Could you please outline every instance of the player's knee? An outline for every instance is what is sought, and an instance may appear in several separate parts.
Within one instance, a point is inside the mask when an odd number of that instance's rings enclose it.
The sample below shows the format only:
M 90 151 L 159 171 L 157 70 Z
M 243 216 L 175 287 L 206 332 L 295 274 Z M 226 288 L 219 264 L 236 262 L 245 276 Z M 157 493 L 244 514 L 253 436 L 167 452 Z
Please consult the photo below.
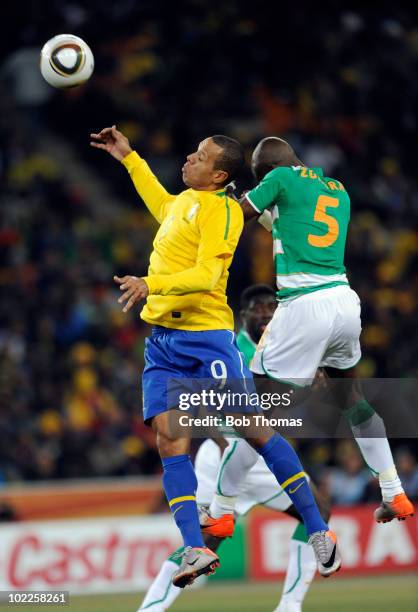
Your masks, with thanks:
M 268 436 L 260 435 L 262 436 L 252 437 L 247 439 L 247 441 L 254 449 L 258 451 L 264 447 L 266 445 L 270 438 Z
M 153 418 L 152 423 L 152 428 L 156 435 L 156 440 L 159 453 L 161 457 L 168 457 L 183 454 L 188 454 L 190 449 L 190 439 L 188 438 L 178 436 L 178 432 L 171 426 L 167 413 L 163 413 Z
M 179 455 L 188 454 L 190 450 L 190 440 L 187 438 L 181 438 L 175 437 L 169 432 L 157 431 L 157 445 L 160 457 L 170 457 Z
M 157 445 L 159 453 L 161 457 L 170 457 L 179 455 L 188 454 L 190 449 L 190 443 L 189 439 L 183 438 L 175 438 L 168 436 L 163 433 L 157 432 Z

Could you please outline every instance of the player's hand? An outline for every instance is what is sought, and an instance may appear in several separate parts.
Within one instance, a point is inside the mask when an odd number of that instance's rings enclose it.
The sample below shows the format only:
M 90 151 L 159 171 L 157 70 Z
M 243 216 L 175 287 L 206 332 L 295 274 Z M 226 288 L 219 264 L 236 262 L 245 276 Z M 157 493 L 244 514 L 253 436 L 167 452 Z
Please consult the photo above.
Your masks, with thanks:
M 133 305 L 149 295 L 149 290 L 145 281 L 141 278 L 133 276 L 126 276 L 122 277 L 114 276 L 114 281 L 119 285 L 121 291 L 125 291 L 118 300 L 119 303 L 127 302 L 123 308 L 123 312 L 128 312 Z
M 130 153 L 132 152 L 128 139 L 121 132 L 117 130 L 115 124 L 111 127 L 105 128 L 98 133 L 90 133 L 91 140 L 90 145 L 95 148 L 101 149 L 109 153 L 116 159 L 120 161 Z

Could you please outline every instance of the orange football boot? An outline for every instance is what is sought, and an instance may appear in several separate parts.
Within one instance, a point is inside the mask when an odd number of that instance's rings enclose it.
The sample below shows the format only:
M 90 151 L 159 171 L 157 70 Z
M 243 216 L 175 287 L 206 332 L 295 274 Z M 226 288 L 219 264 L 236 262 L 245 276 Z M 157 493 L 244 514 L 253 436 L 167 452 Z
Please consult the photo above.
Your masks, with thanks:
M 234 526 L 235 522 L 233 514 L 225 514 L 218 518 L 211 517 L 207 512 L 205 515 L 200 517 L 201 523 L 200 523 L 202 532 L 206 534 L 220 538 L 232 537 L 234 530 Z
M 374 515 L 375 520 L 380 523 L 384 523 L 389 522 L 395 518 L 399 520 L 404 520 L 408 517 L 414 516 L 414 507 L 410 500 L 409 500 L 404 492 L 395 496 L 391 502 L 382 501 L 380 507 L 375 510 Z

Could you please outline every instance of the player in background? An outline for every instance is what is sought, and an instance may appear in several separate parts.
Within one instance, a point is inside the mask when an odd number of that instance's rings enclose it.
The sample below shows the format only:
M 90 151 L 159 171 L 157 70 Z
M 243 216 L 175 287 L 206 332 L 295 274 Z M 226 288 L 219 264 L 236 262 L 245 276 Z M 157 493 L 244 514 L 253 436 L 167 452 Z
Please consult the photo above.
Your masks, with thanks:
M 119 299 L 125 313 L 142 298 L 148 298 L 140 316 L 153 326 L 152 336 L 146 342 L 143 382 L 143 402 L 144 422 L 151 425 L 157 436 L 157 443 L 163 467 L 163 484 L 170 508 L 183 537 L 185 550 L 181 566 L 172 579 L 176 586 L 184 587 L 201 574 L 212 573 L 220 562 L 218 556 L 205 546 L 202 538 L 195 495 L 197 482 L 190 456 L 190 437 L 186 431 L 182 437 L 173 436 L 167 390 L 168 381 L 173 378 L 217 378 L 216 367 L 220 365 L 230 379 L 244 379 L 251 374 L 245 367 L 235 341 L 233 314 L 227 303 L 226 292 L 228 272 L 243 226 L 243 215 L 240 205 L 226 194 L 225 187 L 237 175 L 244 163 L 243 149 L 239 143 L 225 136 L 213 136 L 202 141 L 196 151 L 189 155 L 182 169 L 183 180 L 188 189 L 177 195 L 169 194 L 153 174 L 146 163 L 131 147 L 127 138 L 113 126 L 91 135 L 91 145 L 107 152 L 123 164 L 128 171 L 139 194 L 160 225 L 153 244 L 148 275 L 140 278 L 134 276 L 114 277 L 123 293 Z M 297 454 L 286 440 L 271 430 L 266 429 L 251 440 L 301 515 L 312 542 L 320 573 L 329 575 L 340 569 L 341 561 L 334 536 L 321 516 Z
M 274 612 L 301 612 L 304 598 L 315 575 L 316 567 L 314 552 L 309 544 L 304 524 L 300 522 L 291 539 L 287 571 L 280 602 Z M 241 317 L 242 327 L 236 338 L 238 347 L 243 353 L 247 366 L 253 357 L 258 342 L 265 328 L 273 316 L 277 303 L 274 290 L 270 286 L 259 284 L 246 288 L 241 296 Z M 300 521 L 300 517 L 285 492 L 277 487 L 277 482 L 259 455 L 256 453 L 256 462 L 249 472 L 237 499 L 235 510 L 238 515 L 244 515 L 255 505 L 260 504 L 277 511 L 286 513 Z M 248 446 L 244 439 L 231 439 L 228 446 L 224 438 L 215 440 L 206 440 L 200 447 L 195 460 L 195 470 L 198 482 L 196 497 L 203 523 L 207 523 L 207 514 L 205 510 L 210 504 L 218 485 L 218 475 L 222 454 L 227 458 L 238 451 L 242 444 Z M 180 563 L 182 549 L 178 549 L 163 564 L 158 574 L 149 588 L 139 609 L 151 612 L 162 612 L 169 609 L 183 590 L 172 585 L 171 578 Z M 329 506 L 310 482 L 310 484 L 325 521 L 329 519 Z M 210 538 L 204 533 L 205 542 L 215 551 L 225 538 L 214 537 Z M 233 533 L 230 529 L 229 536 Z
M 250 368 L 255 374 L 283 382 L 304 386 L 311 385 L 318 367 L 323 366 L 329 378 L 344 379 L 332 386 L 338 402 L 347 418 L 365 461 L 373 473 L 378 476 L 382 494 L 382 505 L 374 512 L 377 522 L 387 522 L 395 518 L 402 520 L 414 514 L 413 506 L 405 494 L 394 464 L 383 421 L 362 394 L 355 367 L 361 356 L 359 337 L 361 332 L 360 301 L 357 295 L 350 287 L 345 273 L 344 254 L 347 230 L 350 216 L 350 199 L 343 185 L 337 180 L 324 177 L 321 168 L 306 168 L 288 143 L 276 137 L 269 137 L 259 143 L 253 153 L 252 162 L 253 173 L 259 184 L 242 198 L 242 206 L 246 220 L 269 211 L 271 215 L 274 255 L 277 279 L 279 305 L 258 346 Z M 221 483 L 224 496 L 215 496 L 210 509 L 213 519 L 220 518 L 227 512 L 231 513 L 239 485 L 254 460 L 251 450 L 247 450 L 247 457 L 237 457 L 223 464 Z
M 272 317 L 277 307 L 277 302 L 274 289 L 271 286 L 262 284 L 257 284 L 246 288 L 241 295 L 240 303 L 241 309 L 240 311 L 241 327 L 236 339 L 238 348 L 244 356 L 245 363 L 249 367 L 258 343 L 261 337 Z

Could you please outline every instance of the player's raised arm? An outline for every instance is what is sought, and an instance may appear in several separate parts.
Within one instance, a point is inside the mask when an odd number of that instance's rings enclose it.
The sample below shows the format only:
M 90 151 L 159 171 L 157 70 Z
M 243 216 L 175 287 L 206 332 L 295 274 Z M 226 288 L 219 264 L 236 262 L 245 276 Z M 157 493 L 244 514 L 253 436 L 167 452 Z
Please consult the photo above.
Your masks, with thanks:
M 150 169 L 147 163 L 131 148 L 129 141 L 115 126 L 105 128 L 98 133 L 91 133 L 91 146 L 106 151 L 125 166 L 129 173 L 136 189 L 150 211 L 160 224 L 166 215 L 168 210 L 168 206 L 173 200 L 175 196 L 168 193 L 155 176 Z

